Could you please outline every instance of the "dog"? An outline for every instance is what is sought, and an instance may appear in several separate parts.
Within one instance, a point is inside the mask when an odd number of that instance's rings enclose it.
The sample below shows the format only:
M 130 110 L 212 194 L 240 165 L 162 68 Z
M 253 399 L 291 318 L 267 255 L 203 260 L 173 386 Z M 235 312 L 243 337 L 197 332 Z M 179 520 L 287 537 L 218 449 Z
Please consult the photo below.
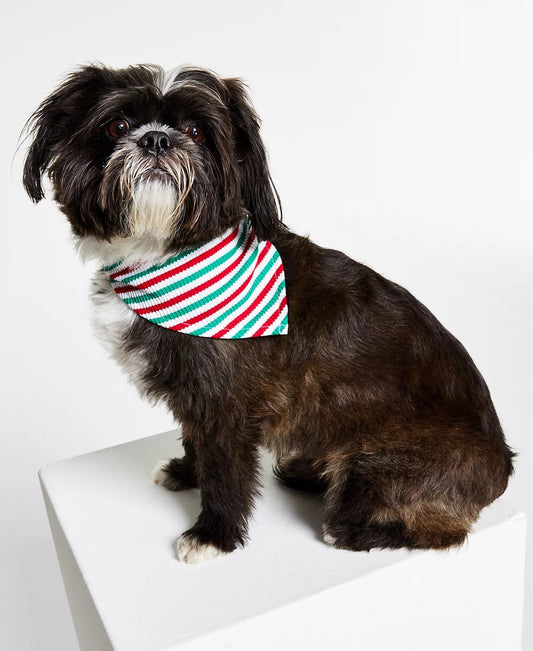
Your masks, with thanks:
M 28 148 L 23 175 L 24 186 L 34 203 L 44 198 L 43 176 L 48 173 L 58 207 L 66 214 L 82 258 L 101 262 L 91 289 L 97 335 L 147 399 L 165 402 L 181 428 L 185 455 L 157 464 L 154 481 L 174 492 L 198 486 L 201 492 L 201 512 L 195 524 L 177 539 L 177 560 L 196 563 L 226 554 L 246 544 L 247 526 L 260 485 L 258 458 L 261 446 L 273 451 L 276 459 L 275 474 L 284 485 L 324 494 L 324 541 L 339 548 L 362 552 L 375 548 L 444 549 L 462 544 L 481 510 L 502 494 L 513 471 L 513 453 L 507 445 L 488 388 L 464 347 L 406 290 L 339 252 L 321 247 L 290 231 L 282 220 L 280 199 L 271 179 L 257 115 L 239 78 L 224 79 L 209 70 L 185 67 L 168 74 L 154 64 L 115 69 L 92 63 L 75 70 L 45 99 L 27 123 Z

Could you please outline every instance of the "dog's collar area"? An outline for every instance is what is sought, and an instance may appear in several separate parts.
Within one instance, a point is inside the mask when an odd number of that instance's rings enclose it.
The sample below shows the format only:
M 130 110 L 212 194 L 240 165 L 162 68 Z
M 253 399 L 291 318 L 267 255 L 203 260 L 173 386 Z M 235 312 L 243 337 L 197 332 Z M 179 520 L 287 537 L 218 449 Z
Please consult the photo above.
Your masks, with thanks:
M 278 251 L 271 242 L 258 240 L 249 219 L 245 216 L 236 227 L 229 229 L 218 237 L 204 244 L 188 248 L 157 262 L 143 261 L 128 265 L 118 262 L 104 268 L 116 293 L 126 305 L 140 316 L 157 325 L 189 335 L 219 339 L 235 339 L 288 334 L 288 312 L 283 264 Z

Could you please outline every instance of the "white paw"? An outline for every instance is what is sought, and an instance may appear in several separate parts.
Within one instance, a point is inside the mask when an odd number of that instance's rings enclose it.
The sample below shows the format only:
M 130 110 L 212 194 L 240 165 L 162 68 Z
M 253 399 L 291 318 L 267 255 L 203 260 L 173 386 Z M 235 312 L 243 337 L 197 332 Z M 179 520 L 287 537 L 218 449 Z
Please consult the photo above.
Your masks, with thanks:
M 176 552 L 177 560 L 189 564 L 196 564 L 211 560 L 219 556 L 228 554 L 211 544 L 200 544 L 194 537 L 187 535 L 182 535 L 178 540 L 176 544 Z
M 336 539 L 333 535 L 328 532 L 326 525 L 323 525 L 322 529 L 323 531 L 323 540 L 326 544 L 334 546 Z
M 164 460 L 158 460 L 151 473 L 151 477 L 156 484 L 162 483 L 167 474 L 162 469 L 167 466 L 172 459 L 166 459 Z

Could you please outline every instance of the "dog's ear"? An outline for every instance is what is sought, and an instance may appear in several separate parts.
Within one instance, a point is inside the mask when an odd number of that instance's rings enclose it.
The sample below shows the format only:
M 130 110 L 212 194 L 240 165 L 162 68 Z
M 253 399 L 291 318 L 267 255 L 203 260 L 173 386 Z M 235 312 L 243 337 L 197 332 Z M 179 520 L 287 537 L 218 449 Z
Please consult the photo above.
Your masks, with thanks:
M 36 203 L 45 197 L 42 185 L 42 178 L 52 159 L 52 154 L 54 147 L 57 143 L 59 130 L 55 117 L 56 113 L 56 105 L 60 100 L 53 93 L 44 101 L 28 121 L 25 127 L 25 131 L 32 139 L 31 144 L 27 152 L 23 172 L 23 184 L 30 198 Z
M 42 179 L 56 155 L 58 145 L 69 134 L 65 132 L 69 121 L 75 112 L 74 107 L 81 93 L 91 92 L 91 87 L 97 84 L 103 68 L 98 66 L 88 65 L 69 75 L 62 84 L 45 99 L 29 119 L 24 127 L 23 134 L 30 138 L 31 143 L 27 152 L 23 172 L 23 184 L 30 198 L 36 203 L 45 197 L 42 185 Z
M 271 239 L 284 228 L 281 221 L 282 215 L 280 199 L 272 180 L 268 167 L 266 152 L 259 133 L 259 119 L 249 100 L 245 86 L 239 79 L 223 79 L 229 98 L 228 104 L 231 115 L 235 138 L 235 146 L 239 162 L 241 193 L 244 206 L 249 212 L 256 233 L 260 239 Z

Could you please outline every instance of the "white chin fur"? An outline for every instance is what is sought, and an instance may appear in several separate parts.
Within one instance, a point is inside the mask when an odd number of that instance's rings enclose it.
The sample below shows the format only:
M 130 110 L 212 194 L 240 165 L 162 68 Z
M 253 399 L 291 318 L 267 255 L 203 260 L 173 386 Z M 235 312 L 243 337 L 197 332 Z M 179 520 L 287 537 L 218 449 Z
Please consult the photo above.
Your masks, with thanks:
M 84 261 L 95 260 L 101 264 L 112 264 L 120 260 L 127 264 L 141 260 L 151 259 L 156 260 L 163 257 L 174 232 L 180 209 L 178 193 L 173 183 L 164 179 L 154 179 L 137 182 L 124 212 L 129 228 L 129 235 L 113 237 L 109 240 L 102 240 L 93 236 L 84 236 L 76 239 L 77 250 Z
M 109 241 L 99 239 L 93 236 L 85 236 L 77 239 L 76 244 L 79 253 L 84 261 L 95 260 L 102 264 L 112 264 L 120 260 L 127 264 L 140 260 L 153 259 L 154 261 L 164 256 L 176 223 L 178 199 L 176 190 L 172 184 L 157 180 L 148 182 L 139 183 L 134 192 L 128 209 L 128 221 L 130 225 L 130 234 L 122 237 L 113 237 Z
M 167 238 L 171 237 L 177 214 L 178 198 L 176 190 L 171 183 L 155 180 L 156 181 L 142 182 L 138 183 L 133 192 L 131 201 L 129 206 L 128 217 L 132 236 L 137 237 L 148 236 L 162 238 Z

